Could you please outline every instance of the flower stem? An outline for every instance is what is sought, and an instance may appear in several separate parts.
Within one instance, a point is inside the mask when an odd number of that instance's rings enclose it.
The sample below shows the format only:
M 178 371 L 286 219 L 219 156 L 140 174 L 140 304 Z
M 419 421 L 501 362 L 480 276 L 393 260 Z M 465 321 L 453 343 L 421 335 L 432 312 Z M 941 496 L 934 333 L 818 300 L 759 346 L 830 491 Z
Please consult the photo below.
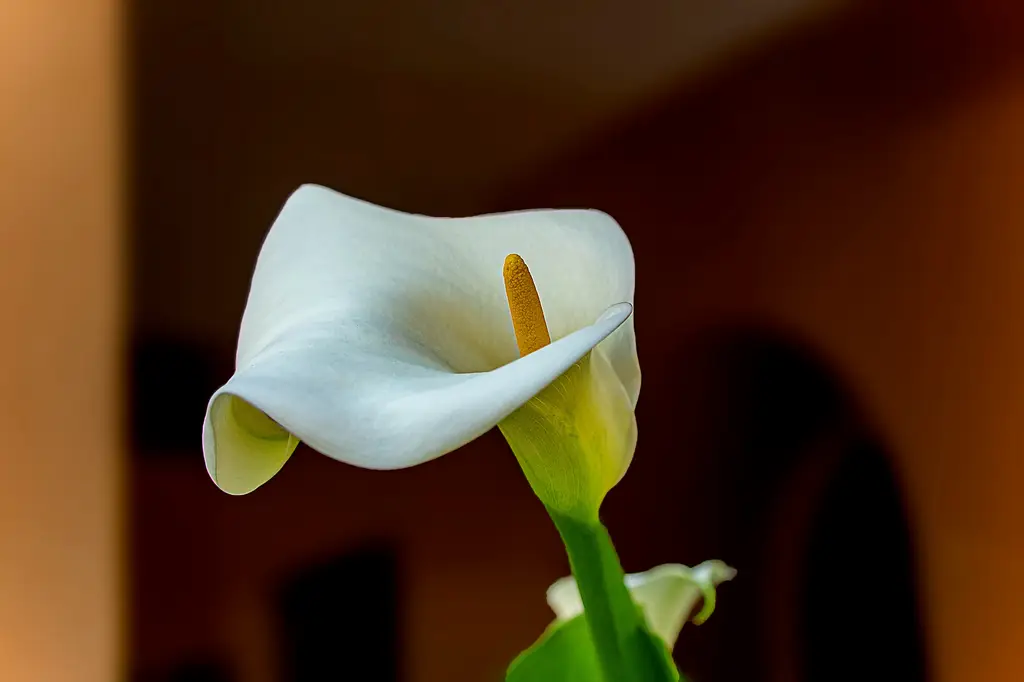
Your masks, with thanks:
M 625 576 L 607 529 L 597 520 L 584 522 L 548 509 L 566 547 L 572 572 L 578 586 L 584 607 L 584 614 L 598 657 L 605 682 L 659 682 L 678 679 L 678 675 L 663 645 L 648 633 L 641 611 L 632 600 L 624 581 Z

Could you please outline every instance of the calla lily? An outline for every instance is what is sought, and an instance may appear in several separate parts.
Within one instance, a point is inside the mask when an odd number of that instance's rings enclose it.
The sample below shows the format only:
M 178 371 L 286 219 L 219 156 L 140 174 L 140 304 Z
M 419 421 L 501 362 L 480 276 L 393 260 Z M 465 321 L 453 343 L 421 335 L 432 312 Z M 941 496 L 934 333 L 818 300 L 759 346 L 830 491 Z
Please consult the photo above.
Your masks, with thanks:
M 704 562 L 692 568 L 679 564 L 662 565 L 645 572 L 625 575 L 625 582 L 634 601 L 641 607 L 650 630 L 664 641 L 669 649 L 673 648 L 683 626 L 688 619 L 698 625 L 706 621 L 715 608 L 715 589 L 717 585 L 736 576 L 736 571 L 721 561 L 714 560 Z M 570 576 L 557 581 L 548 589 L 547 600 L 556 616 L 555 624 L 571 620 L 585 611 L 575 579 Z M 697 614 L 691 615 L 701 597 L 705 603 Z
M 210 398 L 202 440 L 208 472 L 219 487 L 231 494 L 246 494 L 267 481 L 282 467 L 300 441 L 335 459 L 365 468 L 392 469 L 417 465 L 454 450 L 499 424 L 538 495 L 550 507 L 564 513 L 595 518 L 601 499 L 626 471 L 635 445 L 635 406 L 641 382 L 631 317 L 634 280 L 633 256 L 627 239 L 613 218 L 593 210 L 540 210 L 451 219 L 405 214 L 309 184 L 290 196 L 266 237 L 257 262 L 241 326 L 234 376 Z M 531 326 L 530 305 L 517 298 L 524 271 L 538 299 L 535 305 L 552 343 L 521 351 Z M 502 275 L 508 254 L 519 254 L 524 265 Z M 517 322 L 516 309 L 528 310 Z

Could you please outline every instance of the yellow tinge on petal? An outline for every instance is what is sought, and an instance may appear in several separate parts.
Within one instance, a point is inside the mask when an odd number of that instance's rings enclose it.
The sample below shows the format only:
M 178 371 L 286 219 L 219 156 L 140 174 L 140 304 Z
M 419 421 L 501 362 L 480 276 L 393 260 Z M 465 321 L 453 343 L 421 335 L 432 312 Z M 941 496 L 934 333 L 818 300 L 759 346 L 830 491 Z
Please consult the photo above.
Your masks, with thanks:
M 597 348 L 498 425 L 510 445 L 535 493 L 549 508 L 580 519 L 593 520 L 605 495 L 621 478 L 630 462 L 636 442 L 636 424 L 629 396 L 609 362 Z M 551 342 L 535 284 L 526 265 L 517 254 L 507 256 L 503 271 L 510 312 L 521 356 L 528 355 Z
M 210 408 L 210 423 L 222 437 L 222 446 L 215 457 L 207 462 L 208 471 L 221 489 L 230 494 L 240 495 L 250 492 L 268 480 L 280 470 L 299 444 L 299 440 L 259 409 L 243 399 L 228 393 L 215 398 Z

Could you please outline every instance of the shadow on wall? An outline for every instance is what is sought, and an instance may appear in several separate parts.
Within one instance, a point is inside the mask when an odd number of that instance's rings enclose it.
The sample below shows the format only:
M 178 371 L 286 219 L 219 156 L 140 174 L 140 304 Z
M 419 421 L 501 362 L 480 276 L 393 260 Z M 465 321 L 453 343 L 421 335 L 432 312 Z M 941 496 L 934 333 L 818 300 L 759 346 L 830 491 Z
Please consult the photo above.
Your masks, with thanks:
M 365 682 L 395 682 L 400 679 L 401 658 L 399 626 L 398 561 L 393 549 L 382 543 L 371 544 L 303 565 L 282 580 L 273 592 L 261 596 L 271 613 L 274 652 L 268 657 L 277 663 L 275 671 L 266 671 L 267 678 L 284 682 L 314 682 L 355 679 Z M 139 682 L 240 682 L 248 678 L 228 664 L 228 658 L 212 656 L 180 661 L 167 670 L 136 675 L 133 679 Z
M 279 679 L 289 682 L 356 679 L 368 682 L 396 682 L 399 678 L 400 657 L 399 634 L 398 573 L 395 553 L 386 547 L 369 547 L 302 569 L 288 579 L 280 591 L 277 599 L 283 652 Z
M 699 383 L 707 402 L 706 442 L 714 463 L 708 479 L 717 495 L 718 516 L 708 549 L 741 569 L 737 580 L 726 588 L 718 616 L 696 633 L 680 653 L 681 667 L 698 679 L 780 682 L 842 682 L 867 679 L 924 682 L 927 678 L 916 587 L 913 530 L 904 510 L 903 493 L 891 467 L 889 453 L 859 413 L 854 401 L 828 367 L 804 347 L 763 333 L 729 333 L 699 342 L 705 375 Z

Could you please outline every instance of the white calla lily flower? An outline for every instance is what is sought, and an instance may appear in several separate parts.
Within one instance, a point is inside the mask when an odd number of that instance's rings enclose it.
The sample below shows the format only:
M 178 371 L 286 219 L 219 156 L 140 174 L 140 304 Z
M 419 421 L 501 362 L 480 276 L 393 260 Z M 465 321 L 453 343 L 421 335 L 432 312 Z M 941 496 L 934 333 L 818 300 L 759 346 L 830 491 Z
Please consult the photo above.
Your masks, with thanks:
M 641 382 L 631 318 L 635 267 L 627 238 L 613 218 L 593 210 L 537 210 L 452 219 L 406 214 L 348 197 L 320 186 L 306 185 L 290 196 L 266 237 L 257 262 L 241 326 L 234 376 L 210 398 L 202 440 L 208 472 L 219 487 L 231 494 L 246 494 L 267 481 L 282 467 L 300 441 L 337 460 L 366 468 L 391 469 L 416 465 L 456 449 L 500 423 L 540 498 L 563 511 L 593 514 L 605 493 L 625 473 L 635 447 L 635 406 Z M 508 254 L 520 254 L 533 276 L 552 343 L 520 355 L 510 310 L 516 303 L 503 284 L 502 268 Z
M 642 573 L 625 575 L 625 582 L 634 601 L 642 608 L 649 628 L 665 642 L 669 649 L 673 648 L 683 626 L 688 620 L 700 625 L 710 616 L 715 606 L 715 586 L 735 577 L 736 571 L 721 561 L 713 560 L 704 562 L 692 568 L 679 564 L 665 564 Z M 556 615 L 556 623 L 570 620 L 584 612 L 581 596 L 574 578 L 569 576 L 557 580 L 547 591 L 547 602 Z M 703 598 L 703 608 L 696 615 L 691 615 L 696 605 Z

